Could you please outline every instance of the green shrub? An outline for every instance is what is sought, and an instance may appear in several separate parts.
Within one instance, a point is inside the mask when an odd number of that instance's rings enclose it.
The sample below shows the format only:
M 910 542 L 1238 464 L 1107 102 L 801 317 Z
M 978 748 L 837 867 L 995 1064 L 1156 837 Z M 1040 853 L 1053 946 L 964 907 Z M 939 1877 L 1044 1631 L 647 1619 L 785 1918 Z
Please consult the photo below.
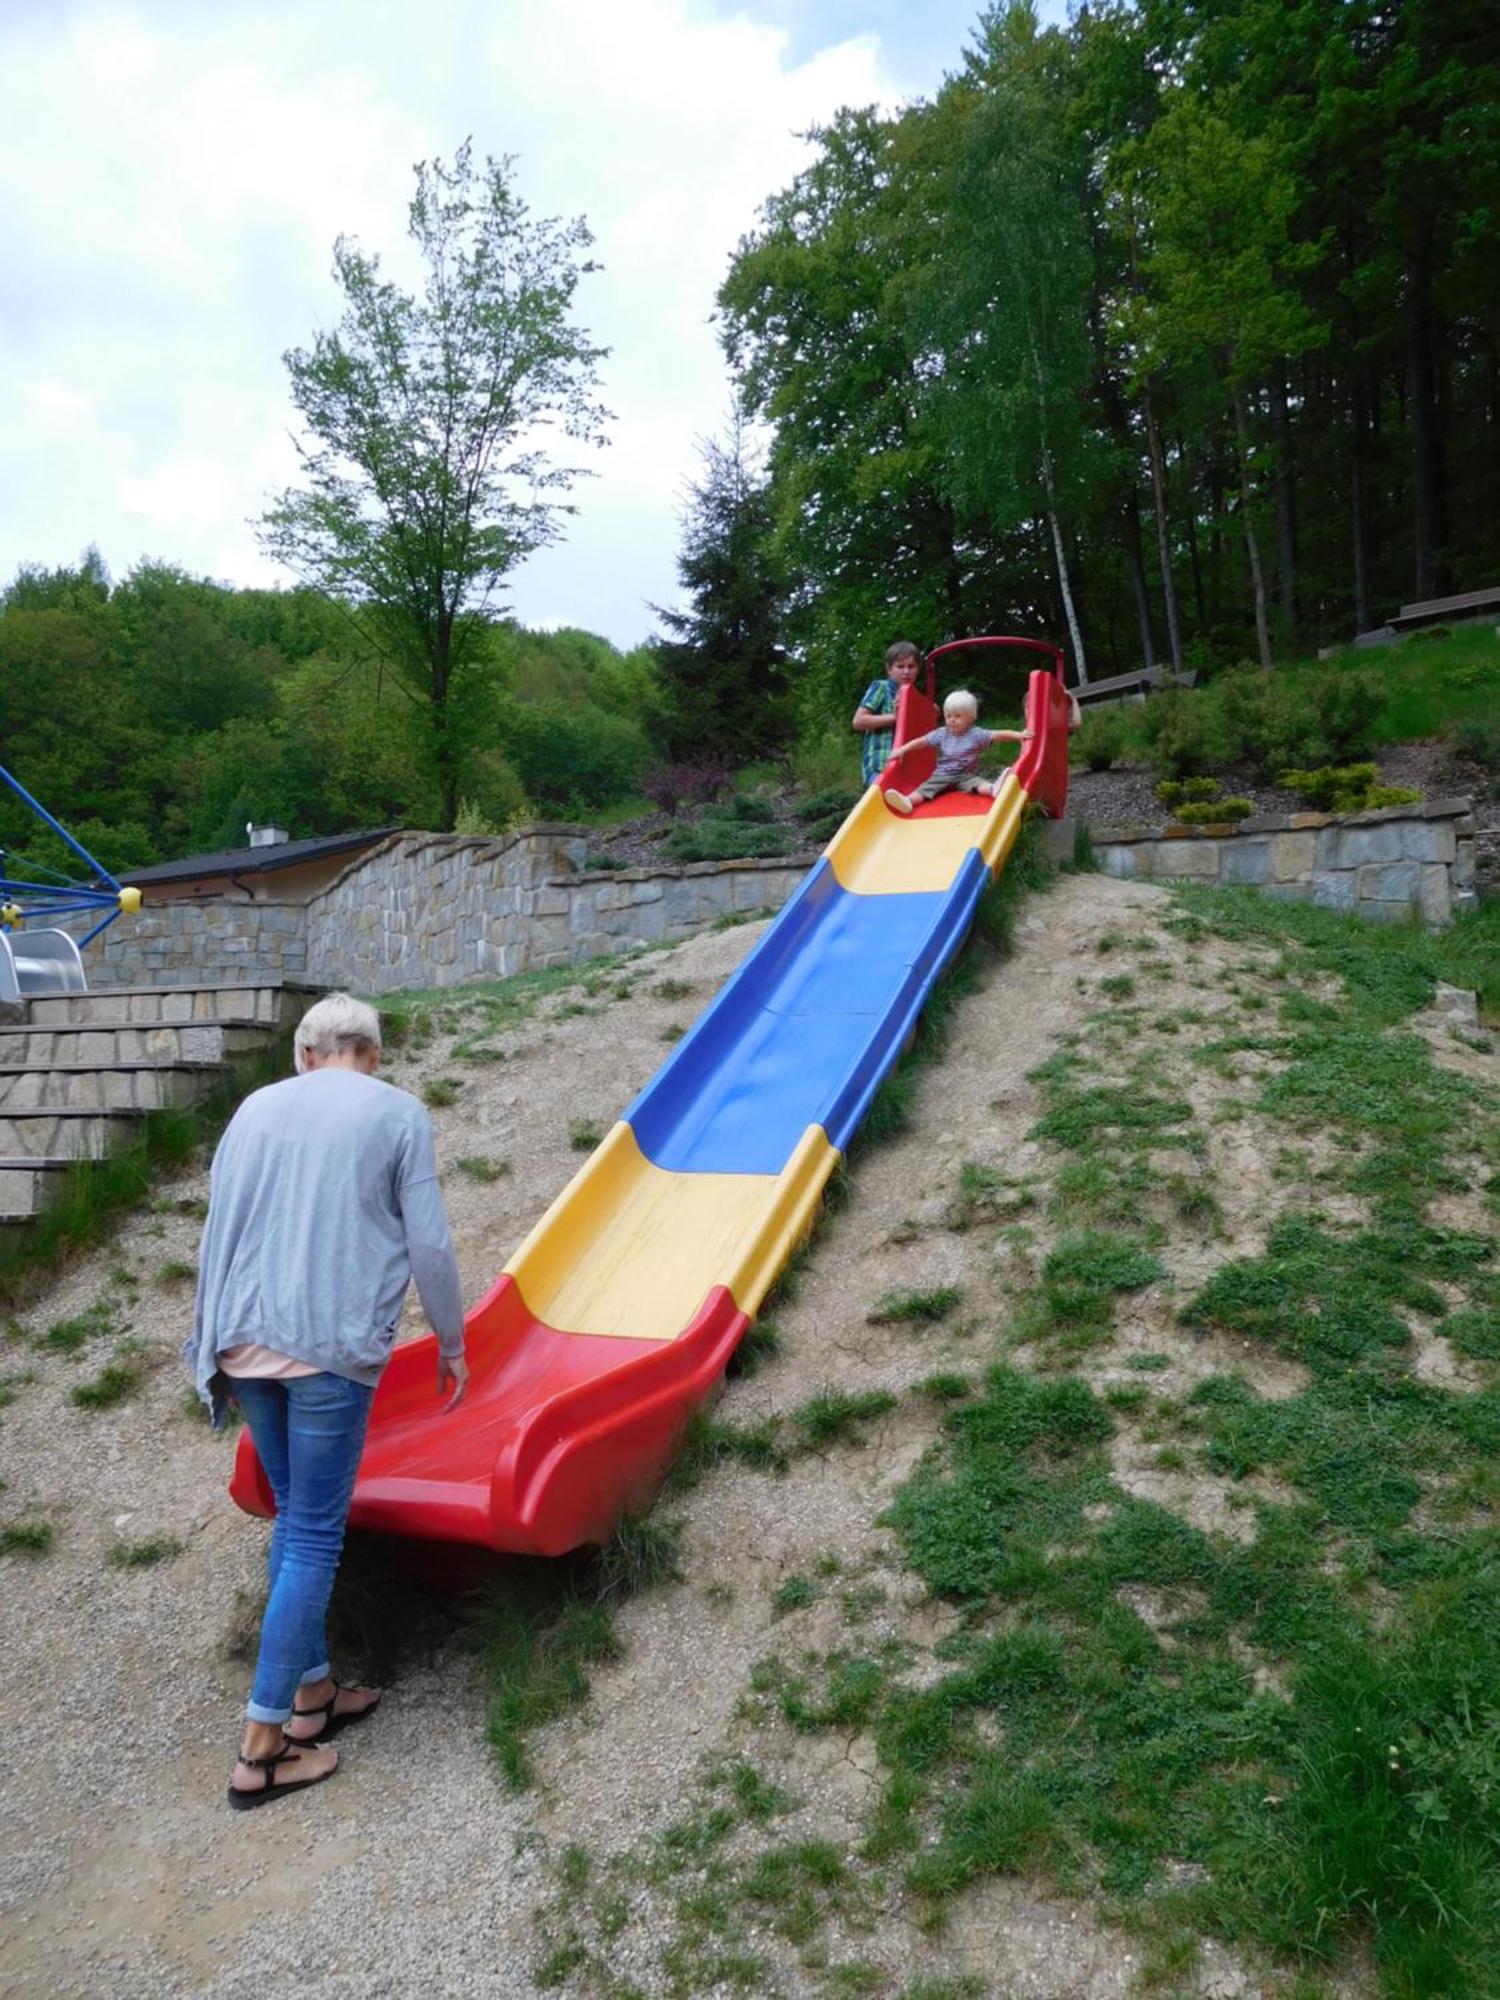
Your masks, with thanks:
M 1240 747 L 1222 704 L 1209 695 L 1171 688 L 1150 698 L 1145 705 L 1139 726 L 1151 765 L 1169 776 L 1178 778 L 1206 773 L 1237 760 Z
M 792 844 L 786 828 L 723 812 L 707 812 L 691 825 L 674 829 L 661 844 L 661 852 L 668 858 L 684 862 L 773 857 L 788 852 Z
M 1247 666 L 1220 677 L 1208 697 L 1219 706 L 1224 737 L 1234 748 L 1224 762 L 1247 760 L 1267 775 L 1294 765 L 1312 766 L 1350 761 L 1369 747 L 1381 692 L 1372 674 L 1341 669 L 1304 670 L 1294 676 L 1268 675 Z
M 1318 811 L 1349 812 L 1417 803 L 1423 796 L 1419 790 L 1378 784 L 1378 767 L 1373 763 L 1350 764 L 1285 770 L 1277 778 L 1278 785 L 1297 793 Z
M 1500 774 L 1500 722 L 1486 717 L 1474 717 L 1457 724 L 1450 733 L 1453 746 L 1461 754 L 1490 774 Z
M 1209 776 L 1175 780 L 1167 779 L 1159 781 L 1155 788 L 1157 796 L 1168 808 L 1175 808 L 1184 804 L 1206 802 L 1215 798 L 1219 790 L 1219 780 Z
M 1072 741 L 1071 756 L 1073 761 L 1081 761 L 1088 770 L 1097 772 L 1109 769 L 1124 759 L 1130 746 L 1130 729 L 1119 703 L 1088 711 Z
M 1234 823 L 1250 816 L 1255 810 L 1254 802 L 1241 795 L 1185 804 L 1176 809 L 1175 817 L 1178 822 L 1192 825 Z

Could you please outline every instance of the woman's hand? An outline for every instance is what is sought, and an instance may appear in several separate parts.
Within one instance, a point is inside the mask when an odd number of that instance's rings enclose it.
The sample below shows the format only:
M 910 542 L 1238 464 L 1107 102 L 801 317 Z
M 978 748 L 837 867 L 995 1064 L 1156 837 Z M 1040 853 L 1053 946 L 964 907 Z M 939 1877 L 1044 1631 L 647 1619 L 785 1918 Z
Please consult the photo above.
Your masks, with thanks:
M 451 1392 L 444 1406 L 444 1414 L 451 1412 L 461 1403 L 467 1392 L 469 1373 L 466 1360 L 462 1355 L 451 1358 L 438 1354 L 437 1387 L 440 1396 L 451 1387 Z

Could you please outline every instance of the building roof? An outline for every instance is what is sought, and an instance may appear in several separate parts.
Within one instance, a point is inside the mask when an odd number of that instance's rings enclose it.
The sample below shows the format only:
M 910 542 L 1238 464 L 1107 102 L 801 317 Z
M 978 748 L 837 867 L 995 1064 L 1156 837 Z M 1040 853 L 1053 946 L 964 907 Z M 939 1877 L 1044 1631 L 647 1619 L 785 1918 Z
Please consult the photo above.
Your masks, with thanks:
M 207 877 L 261 874 L 352 851 L 375 844 L 401 829 L 393 826 L 378 829 L 285 842 L 271 846 L 245 847 L 189 856 L 170 862 L 122 873 L 120 879 L 132 885 L 187 881 Z

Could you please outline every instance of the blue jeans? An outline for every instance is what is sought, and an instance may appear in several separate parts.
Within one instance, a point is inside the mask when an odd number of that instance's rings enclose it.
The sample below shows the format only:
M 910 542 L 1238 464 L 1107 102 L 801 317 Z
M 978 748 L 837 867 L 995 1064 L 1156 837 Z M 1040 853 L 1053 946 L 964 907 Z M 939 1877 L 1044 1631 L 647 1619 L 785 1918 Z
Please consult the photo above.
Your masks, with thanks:
M 289 1380 L 237 1378 L 231 1390 L 243 1411 L 275 1499 L 276 1513 L 269 1549 L 269 1592 L 247 1718 L 260 1723 L 283 1724 L 292 1711 L 296 1688 L 330 1673 L 324 1619 L 342 1550 L 346 1523 L 374 1389 L 342 1376 L 323 1372 Z

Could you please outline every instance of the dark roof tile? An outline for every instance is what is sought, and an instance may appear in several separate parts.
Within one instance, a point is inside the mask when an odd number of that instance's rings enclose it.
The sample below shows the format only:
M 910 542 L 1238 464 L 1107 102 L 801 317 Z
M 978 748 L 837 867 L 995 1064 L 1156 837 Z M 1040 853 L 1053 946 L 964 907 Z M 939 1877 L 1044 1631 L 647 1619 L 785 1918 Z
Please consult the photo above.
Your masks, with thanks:
M 273 846 L 249 847 L 194 855 L 121 874 L 120 880 L 131 885 L 190 880 L 212 876 L 263 873 L 375 844 L 401 829 L 394 826 L 372 830 L 284 842 Z

